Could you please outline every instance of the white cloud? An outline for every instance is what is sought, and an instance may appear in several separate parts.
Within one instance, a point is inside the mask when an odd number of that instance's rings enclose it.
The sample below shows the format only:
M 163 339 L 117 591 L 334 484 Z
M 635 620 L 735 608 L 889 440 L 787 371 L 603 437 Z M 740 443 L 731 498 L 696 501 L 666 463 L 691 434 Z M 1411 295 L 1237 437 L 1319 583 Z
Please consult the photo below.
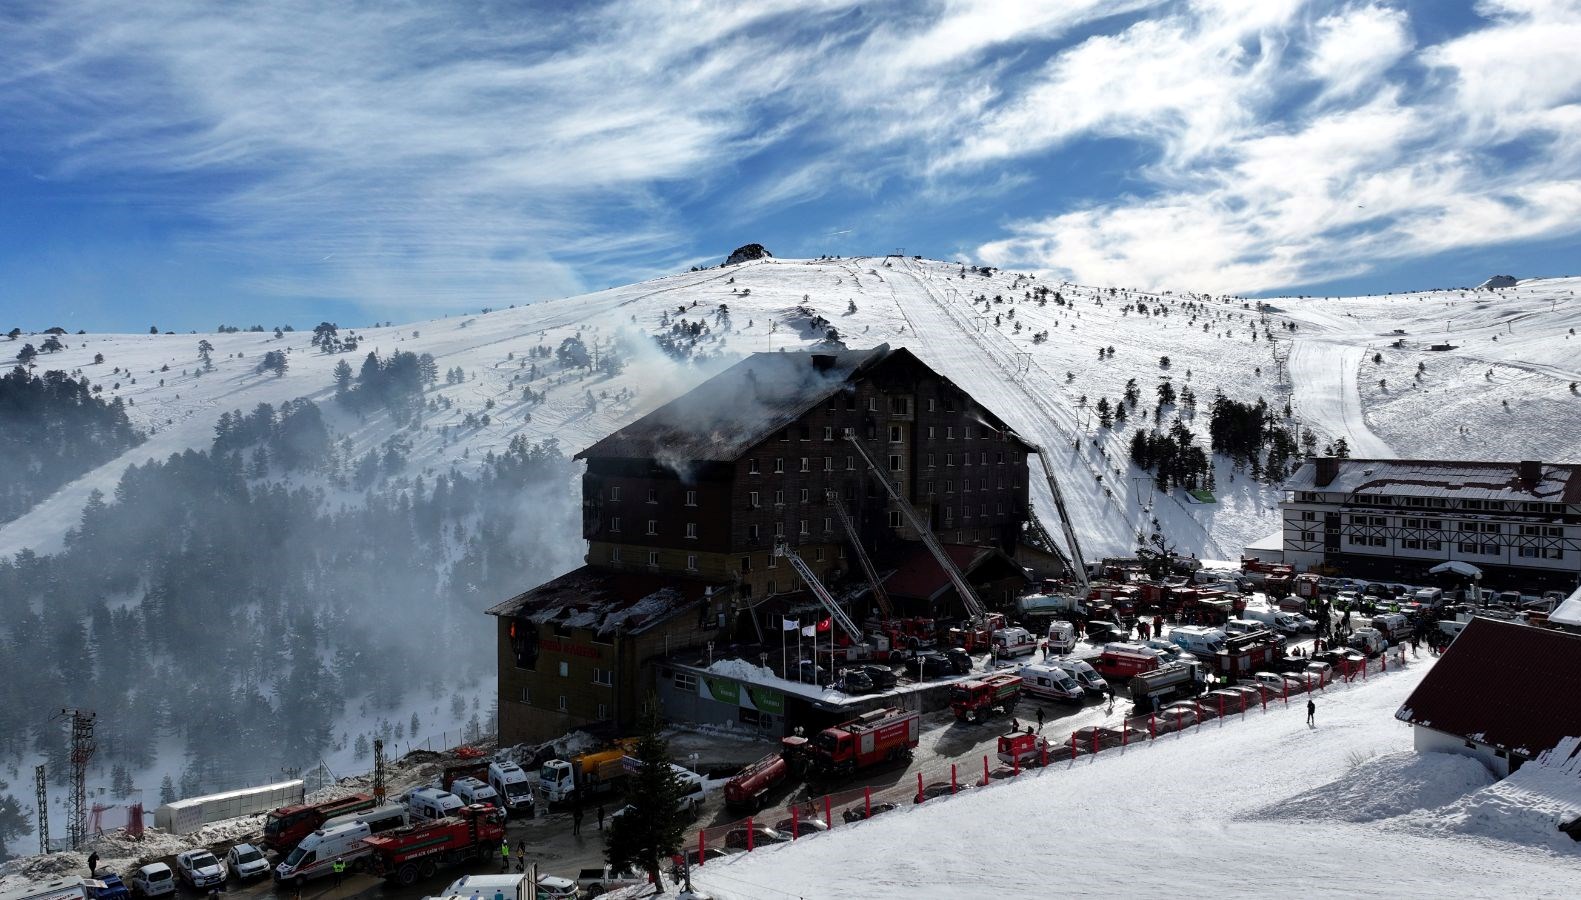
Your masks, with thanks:
M 1327 84 L 1326 93 L 1332 96 L 1346 96 L 1360 92 L 1408 53 L 1414 45 L 1404 11 L 1373 5 L 1368 5 L 1345 10 L 1317 21 L 1307 68 L 1311 75 Z

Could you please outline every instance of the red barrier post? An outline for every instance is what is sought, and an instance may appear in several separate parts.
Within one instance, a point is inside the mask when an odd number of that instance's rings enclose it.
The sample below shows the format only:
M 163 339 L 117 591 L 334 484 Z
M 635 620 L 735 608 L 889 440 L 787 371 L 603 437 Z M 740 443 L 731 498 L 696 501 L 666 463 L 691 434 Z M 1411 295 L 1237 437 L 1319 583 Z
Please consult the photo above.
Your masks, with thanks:
M 1385 650 L 1380 656 L 1380 672 L 1387 672 L 1387 647 Z
M 825 806 L 826 816 L 825 820 L 826 828 L 831 829 L 833 825 L 832 818 L 832 805 L 829 795 L 826 794 L 825 801 Z
M 1156 739 L 1156 714 L 1150 714 L 1148 719 L 1149 729 L 1149 740 L 1153 740 Z
M 799 809 L 794 803 L 791 808 L 792 833 L 793 841 L 799 838 Z
M 1197 715 L 1196 725 L 1199 732 L 1200 730 L 1200 726 L 1204 717 L 1202 713 L 1202 708 L 1199 699 L 1193 701 L 1196 707 Z
M 990 783 L 990 772 L 987 754 L 983 755 L 983 770 L 984 772 L 982 784 L 984 787 Z
M 923 781 L 923 776 L 921 772 L 917 772 L 917 777 L 918 791 L 917 795 L 919 804 L 923 799 L 923 792 L 924 788 Z
M 699 829 L 698 834 L 698 858 L 697 865 L 703 867 L 706 857 L 706 839 L 704 829 Z
M 753 817 L 749 816 L 746 820 L 746 848 L 749 853 L 753 851 L 755 842 L 754 840 Z
M 1128 745 L 1128 741 L 1129 725 L 1128 720 L 1122 720 L 1122 748 L 1127 747 Z
M 957 765 L 954 763 L 951 764 L 951 791 L 953 795 L 958 792 L 957 771 Z
M 1073 762 L 1077 756 L 1077 750 L 1076 737 L 1073 731 L 1070 736 L 1071 756 Z
M 1099 752 L 1098 741 L 1098 733 L 1096 729 L 1090 734 L 1090 742 L 1091 752 L 1094 756 Z
M 871 787 L 869 786 L 864 789 L 865 799 L 865 819 L 871 819 Z
M 1262 709 L 1266 713 L 1266 693 L 1259 688 L 1258 692 L 1261 703 Z
M 1288 682 L 1282 679 L 1281 680 L 1282 696 L 1286 707 L 1288 707 Z
M 1013 753 L 1012 765 L 1013 769 L 1013 776 L 1018 778 L 1020 770 L 1020 753 Z
M 1218 698 L 1218 715 L 1222 728 L 1222 721 L 1225 714 L 1224 705 L 1225 701 L 1223 696 L 1221 694 Z
M 1044 739 L 1039 738 L 1040 742 L 1041 765 L 1045 767 L 1048 765 L 1048 742 Z

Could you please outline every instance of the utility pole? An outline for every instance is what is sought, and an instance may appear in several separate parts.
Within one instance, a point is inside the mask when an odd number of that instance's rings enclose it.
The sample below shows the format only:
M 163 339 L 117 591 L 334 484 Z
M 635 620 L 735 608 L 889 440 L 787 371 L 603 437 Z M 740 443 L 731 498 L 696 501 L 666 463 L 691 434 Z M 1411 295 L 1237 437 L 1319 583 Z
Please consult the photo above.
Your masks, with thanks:
M 49 823 L 47 807 L 46 776 L 45 766 L 41 764 L 35 767 L 37 828 L 39 836 L 41 854 L 47 854 L 49 850 Z
M 61 710 L 60 716 L 69 716 L 71 725 L 70 761 L 71 765 L 71 793 L 68 805 L 68 837 L 70 848 L 74 850 L 80 849 L 87 839 L 87 814 L 85 794 L 86 771 L 88 763 L 96 749 L 93 737 L 95 714 L 90 711 L 72 708 Z
M 386 796 L 385 777 L 384 743 L 382 739 L 376 738 L 373 743 L 374 765 L 374 774 L 373 793 L 375 805 L 383 805 Z

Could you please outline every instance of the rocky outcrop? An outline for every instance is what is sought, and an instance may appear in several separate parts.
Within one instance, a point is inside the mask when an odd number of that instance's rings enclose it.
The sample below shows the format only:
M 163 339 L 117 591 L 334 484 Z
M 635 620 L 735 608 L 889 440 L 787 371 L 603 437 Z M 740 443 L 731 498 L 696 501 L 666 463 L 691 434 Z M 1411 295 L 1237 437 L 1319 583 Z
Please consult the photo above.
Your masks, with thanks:
M 1505 275 L 1494 275 L 1478 286 L 1478 289 L 1490 289 L 1514 287 L 1518 285 L 1518 279 L 1513 276 Z
M 733 251 L 726 260 L 724 265 L 733 265 L 747 261 L 765 258 L 771 258 L 772 254 L 762 245 L 757 243 L 752 243 L 739 247 Z

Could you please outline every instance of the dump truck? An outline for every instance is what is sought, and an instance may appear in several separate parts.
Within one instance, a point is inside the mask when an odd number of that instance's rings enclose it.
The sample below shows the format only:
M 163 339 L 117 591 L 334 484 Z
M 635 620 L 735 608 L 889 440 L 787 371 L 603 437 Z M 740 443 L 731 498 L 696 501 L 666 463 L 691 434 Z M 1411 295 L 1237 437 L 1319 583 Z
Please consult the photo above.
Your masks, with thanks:
M 505 834 L 502 810 L 487 804 L 475 804 L 463 808 L 459 815 L 399 828 L 365 839 L 364 843 L 371 848 L 370 868 L 373 873 L 404 886 L 432 877 L 438 870 L 497 852 Z
M 786 738 L 787 742 L 795 741 L 811 772 L 820 775 L 843 775 L 885 762 L 909 758 L 919 740 L 920 723 L 919 712 L 890 707 L 871 711 L 853 720 L 824 729 L 809 740 Z
M 950 690 L 950 705 L 958 720 L 980 723 L 996 710 L 1008 715 L 1012 714 L 1022 686 L 1022 679 L 1018 674 L 998 673 L 981 678 L 958 683 Z
M 303 838 L 317 830 L 330 818 L 372 809 L 376 804 L 373 795 L 365 793 L 356 793 L 339 798 L 314 804 L 304 804 L 279 808 L 267 813 L 261 845 L 267 849 L 279 854 L 287 854 L 299 844 Z

